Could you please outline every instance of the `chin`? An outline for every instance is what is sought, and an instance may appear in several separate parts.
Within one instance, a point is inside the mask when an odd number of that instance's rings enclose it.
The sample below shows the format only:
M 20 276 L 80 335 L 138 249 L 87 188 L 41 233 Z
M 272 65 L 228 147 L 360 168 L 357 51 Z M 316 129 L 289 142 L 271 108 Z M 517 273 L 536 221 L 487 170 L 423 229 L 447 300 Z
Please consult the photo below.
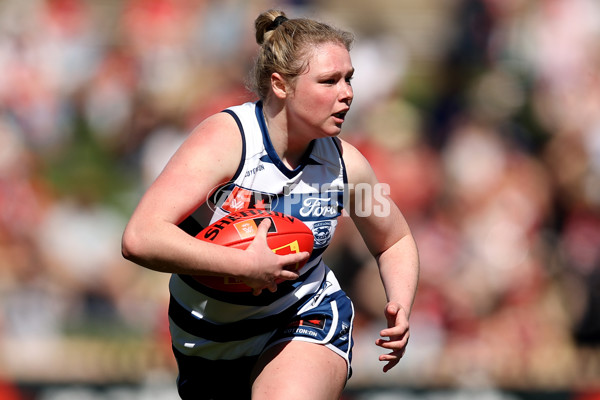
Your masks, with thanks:
M 325 124 L 320 127 L 321 135 L 324 137 L 333 137 L 337 136 L 341 133 L 342 129 L 342 124 L 334 123 L 328 123 L 330 124 Z
M 324 136 L 327 137 L 334 137 L 338 136 L 341 132 L 341 128 L 337 128 L 339 129 L 329 129 L 324 131 Z

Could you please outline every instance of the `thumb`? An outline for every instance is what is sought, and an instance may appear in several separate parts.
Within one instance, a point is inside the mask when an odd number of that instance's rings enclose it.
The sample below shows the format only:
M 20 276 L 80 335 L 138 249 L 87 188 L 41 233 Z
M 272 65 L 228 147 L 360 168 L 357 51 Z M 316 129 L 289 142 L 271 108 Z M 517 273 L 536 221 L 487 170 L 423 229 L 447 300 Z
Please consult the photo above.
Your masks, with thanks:
M 257 232 L 255 236 L 256 237 L 266 238 L 272 222 L 270 218 L 264 218 L 259 224 L 257 228 Z
M 397 303 L 391 302 L 386 305 L 385 311 L 384 311 L 387 323 L 388 328 L 393 327 L 395 326 L 396 322 L 396 317 L 399 311 L 399 307 Z

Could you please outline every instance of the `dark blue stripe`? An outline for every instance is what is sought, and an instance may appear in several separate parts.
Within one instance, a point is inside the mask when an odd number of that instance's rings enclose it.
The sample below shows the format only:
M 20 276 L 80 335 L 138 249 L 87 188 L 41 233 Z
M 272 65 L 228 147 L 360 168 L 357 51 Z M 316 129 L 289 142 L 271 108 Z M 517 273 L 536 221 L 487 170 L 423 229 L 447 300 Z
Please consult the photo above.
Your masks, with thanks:
M 309 261 L 310 261 L 313 259 L 320 258 L 326 249 L 328 247 L 324 247 L 320 248 L 314 248 L 310 256 Z
M 348 184 L 348 180 L 346 170 L 345 163 L 343 157 L 343 152 L 340 146 L 341 146 L 341 142 L 340 142 L 339 138 L 331 138 L 338 152 L 340 158 L 342 171 L 343 173 L 343 179 L 345 186 Z
M 320 262 L 316 262 L 316 264 L 296 280 L 290 281 L 285 281 L 277 285 L 277 291 L 273 293 L 265 289 L 260 295 L 256 296 L 249 292 L 228 292 L 208 287 L 199 282 L 190 275 L 179 274 L 178 277 L 186 284 L 196 291 L 204 295 L 219 301 L 237 305 L 260 306 L 266 306 L 296 290 L 296 288 L 303 284 L 306 278 L 313 272 Z
M 344 187 L 344 191 L 348 190 L 347 188 L 348 184 L 348 180 L 347 173 L 344 160 L 343 157 L 343 152 L 341 148 L 341 143 L 339 139 L 337 138 L 331 138 L 338 152 L 340 159 L 343 176 Z M 340 202 L 338 204 L 342 204 L 342 208 L 344 208 L 348 205 L 344 203 L 344 194 L 342 191 L 342 198 Z M 341 209 L 340 212 L 341 214 Z
M 296 314 L 298 310 L 313 294 L 306 296 L 287 309 L 280 313 L 263 318 L 257 319 L 246 319 L 235 322 L 225 324 L 217 325 L 195 317 L 192 313 L 177 302 L 175 298 L 171 295 L 169 306 L 168 314 L 173 323 L 186 332 L 192 335 L 216 342 L 224 342 L 244 340 L 265 333 L 272 331 L 285 324 Z
M 239 165 L 234 175 L 231 179 L 231 181 L 235 181 L 241 172 L 245 163 L 246 147 L 245 135 L 243 127 L 241 122 L 238 116 L 231 109 L 226 109 L 222 111 L 226 113 L 233 117 L 239 129 L 241 135 L 242 143 L 242 153 Z

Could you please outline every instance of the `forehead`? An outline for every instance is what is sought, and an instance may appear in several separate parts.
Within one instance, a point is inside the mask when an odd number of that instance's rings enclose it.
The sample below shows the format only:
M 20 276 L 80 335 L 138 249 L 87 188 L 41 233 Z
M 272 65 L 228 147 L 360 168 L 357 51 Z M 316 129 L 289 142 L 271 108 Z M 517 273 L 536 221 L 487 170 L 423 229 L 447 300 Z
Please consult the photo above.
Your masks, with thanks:
M 307 54 L 307 60 L 308 68 L 306 72 L 308 74 L 318 74 L 337 71 L 348 72 L 353 69 L 350 55 L 348 50 L 341 44 L 333 42 L 328 42 L 313 46 Z

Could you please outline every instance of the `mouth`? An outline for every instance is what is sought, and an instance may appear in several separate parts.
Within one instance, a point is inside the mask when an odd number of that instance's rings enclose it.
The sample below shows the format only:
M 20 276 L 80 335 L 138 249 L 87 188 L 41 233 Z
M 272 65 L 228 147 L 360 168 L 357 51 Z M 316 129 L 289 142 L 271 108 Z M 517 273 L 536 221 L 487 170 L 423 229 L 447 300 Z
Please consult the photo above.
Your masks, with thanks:
M 349 109 L 332 114 L 333 117 L 342 121 L 344 121 L 347 113 L 348 113 Z

